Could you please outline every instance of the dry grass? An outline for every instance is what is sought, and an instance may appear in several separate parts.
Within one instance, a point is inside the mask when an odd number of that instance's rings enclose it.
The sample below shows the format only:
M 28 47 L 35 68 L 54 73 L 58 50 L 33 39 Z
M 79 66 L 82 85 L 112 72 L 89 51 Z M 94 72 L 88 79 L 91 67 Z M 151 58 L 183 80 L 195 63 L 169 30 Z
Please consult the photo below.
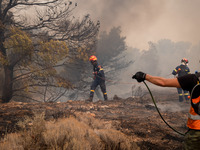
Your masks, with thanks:
M 139 147 L 135 144 L 131 138 L 116 130 L 109 124 L 95 118 L 89 114 L 77 114 L 73 117 L 65 118 L 52 121 L 44 121 L 44 113 L 39 114 L 35 114 L 35 117 L 33 118 L 26 117 L 23 122 L 19 122 L 18 124 L 23 130 L 18 133 L 14 133 L 6 135 L 4 139 L 0 141 L 1 150 L 44 150 L 42 149 L 49 150 L 109 150 L 139 150 Z

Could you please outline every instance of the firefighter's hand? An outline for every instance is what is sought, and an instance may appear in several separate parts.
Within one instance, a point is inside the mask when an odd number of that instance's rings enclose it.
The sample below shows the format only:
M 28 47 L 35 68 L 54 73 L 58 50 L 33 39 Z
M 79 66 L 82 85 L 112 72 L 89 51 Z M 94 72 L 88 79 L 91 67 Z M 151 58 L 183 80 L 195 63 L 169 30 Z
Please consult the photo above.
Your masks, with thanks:
M 93 76 L 93 80 L 97 79 L 96 78 L 96 76 Z
M 94 74 L 92 75 L 97 75 L 97 71 L 96 71 L 92 73 Z
M 146 74 L 142 72 L 137 72 L 136 74 L 132 76 L 132 79 L 135 79 L 139 82 L 141 82 L 145 80 Z

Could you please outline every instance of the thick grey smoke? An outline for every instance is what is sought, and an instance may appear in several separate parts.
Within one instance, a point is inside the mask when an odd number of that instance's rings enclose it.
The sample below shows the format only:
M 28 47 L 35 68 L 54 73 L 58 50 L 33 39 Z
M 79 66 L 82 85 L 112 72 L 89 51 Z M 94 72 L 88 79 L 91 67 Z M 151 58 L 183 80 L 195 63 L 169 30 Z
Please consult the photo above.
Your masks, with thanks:
M 100 20 L 101 26 L 101 31 L 110 30 L 114 26 L 121 26 L 122 32 L 124 36 L 126 36 L 127 41 L 127 45 L 141 49 L 148 49 L 148 42 L 151 41 L 156 42 L 161 39 L 169 39 L 176 42 L 180 41 L 184 41 L 193 43 L 198 43 L 200 38 L 200 29 L 199 31 L 200 22 L 199 18 L 200 14 L 200 10 L 199 8 L 200 4 L 200 0 L 194 0 L 190 1 L 186 0 L 122 0 L 92 0 L 76 0 L 78 4 L 76 11 L 76 15 L 79 16 L 90 13 L 91 17 L 97 20 Z

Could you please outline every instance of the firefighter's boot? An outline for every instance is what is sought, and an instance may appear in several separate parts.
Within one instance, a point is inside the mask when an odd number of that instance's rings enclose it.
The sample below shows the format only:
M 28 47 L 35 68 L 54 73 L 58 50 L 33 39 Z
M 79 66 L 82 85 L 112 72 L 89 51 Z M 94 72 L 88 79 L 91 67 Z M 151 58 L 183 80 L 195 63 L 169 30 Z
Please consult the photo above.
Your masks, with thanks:
M 90 97 L 85 101 L 89 102 L 92 102 L 94 95 L 94 90 L 91 90 L 90 93 Z
M 108 100 L 107 95 L 107 93 L 102 94 L 104 95 L 104 101 L 107 101 Z

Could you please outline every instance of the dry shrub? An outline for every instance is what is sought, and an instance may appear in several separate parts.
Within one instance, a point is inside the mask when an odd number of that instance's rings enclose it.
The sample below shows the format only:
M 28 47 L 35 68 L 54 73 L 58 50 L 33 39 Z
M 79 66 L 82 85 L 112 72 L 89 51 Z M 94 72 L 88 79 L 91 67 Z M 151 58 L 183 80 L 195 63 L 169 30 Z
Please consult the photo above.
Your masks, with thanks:
M 17 125 L 22 128 L 21 136 L 22 144 L 25 150 L 26 149 L 30 149 L 28 148 L 36 149 L 40 147 L 44 147 L 45 149 L 46 145 L 44 143 L 43 134 L 46 130 L 45 123 L 45 114 L 44 112 L 42 113 L 34 113 L 34 117 L 33 118 L 29 117 L 24 117 L 26 118 L 22 121 L 19 121 Z
M 138 146 L 131 140 L 132 139 L 119 131 L 110 128 L 108 129 L 103 122 L 88 115 L 81 115 L 80 113 L 78 117 L 76 114 L 76 118 L 72 117 L 61 119 L 54 121 L 48 121 L 48 122 L 44 120 L 44 114 L 43 113 L 39 114 L 37 113 L 33 119 L 27 117 L 23 122 L 19 122 L 18 125 L 24 129 L 19 133 L 8 134 L 0 143 L 1 150 L 8 150 L 12 149 L 19 150 L 45 149 L 52 150 L 103 150 L 101 149 L 108 150 L 132 150 L 130 149 L 139 150 Z M 100 125 L 96 124 L 100 123 Z
M 22 147 L 22 142 L 23 141 L 19 140 L 21 136 L 20 134 L 16 133 L 12 133 L 7 135 L 6 136 L 4 139 L 0 141 L 0 149 L 3 150 L 24 150 L 23 145 Z
M 101 140 L 105 145 L 104 149 L 109 150 L 130 150 L 135 149 L 133 150 L 138 150 L 141 148 L 137 147 L 136 143 L 133 142 L 130 137 L 127 137 L 126 135 L 119 131 L 112 129 L 99 129 L 101 130 L 96 130 L 96 132 L 100 138 Z
M 67 119 L 61 119 L 54 123 L 50 122 L 48 122 L 46 126 L 47 130 L 44 134 L 45 143 L 48 145 L 51 145 L 52 150 L 53 149 L 57 149 L 78 150 L 102 149 L 102 145 L 99 143 L 101 142 L 97 135 L 92 133 L 94 132 L 85 124 L 80 122 L 74 118 L 71 117 Z M 92 140 L 92 143 L 89 142 Z
M 43 144 L 44 141 L 42 137 L 43 131 L 44 133 L 46 129 L 45 126 L 44 113 L 39 113 L 41 114 L 35 113 L 33 118 L 26 116 L 23 121 L 19 121 L 17 124 L 22 130 L 21 132 L 17 133 L 13 133 L 6 135 L 4 139 L 1 141 L 0 146 L 2 150 L 16 150 L 33 149 L 37 149 L 41 147 L 44 147 Z
M 114 128 L 110 123 L 106 123 L 106 122 L 102 120 L 96 119 L 93 117 L 92 113 L 86 113 L 88 114 L 84 113 L 76 113 L 75 116 L 77 120 L 86 124 L 92 128 L 93 129 L 107 129 Z

